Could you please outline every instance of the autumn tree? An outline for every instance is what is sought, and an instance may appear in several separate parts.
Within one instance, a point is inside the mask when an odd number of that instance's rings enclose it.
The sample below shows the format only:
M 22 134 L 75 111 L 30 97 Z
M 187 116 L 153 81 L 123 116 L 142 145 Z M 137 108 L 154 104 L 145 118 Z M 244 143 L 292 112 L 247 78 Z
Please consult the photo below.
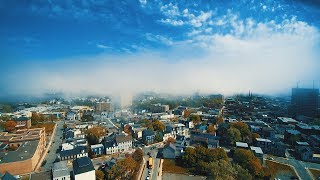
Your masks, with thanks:
M 215 127 L 213 125 L 209 125 L 207 129 L 207 133 L 214 134 L 215 132 Z
M 191 112 L 189 109 L 185 109 L 187 110 L 184 110 L 184 118 L 188 118 L 190 116 Z
M 124 126 L 124 132 L 130 135 L 131 135 L 131 126 L 127 124 Z
M 99 170 L 95 170 L 96 180 L 104 180 L 104 176 L 105 176 L 103 171 Z
M 243 139 L 251 135 L 251 133 L 249 127 L 246 123 L 242 122 L 239 121 L 239 122 L 230 123 L 230 127 L 232 127 L 238 129 L 240 131 L 242 138 Z
M 234 153 L 233 159 L 234 161 L 235 162 L 245 169 L 248 169 L 250 173 L 254 175 L 254 176 L 261 177 L 263 174 L 263 170 L 259 159 L 256 157 L 254 155 L 251 151 L 245 149 L 239 148 L 237 148 Z
M 45 122 L 46 120 L 46 118 L 44 114 L 38 114 L 39 118 L 40 123 L 41 122 Z
M 241 134 L 239 130 L 235 128 L 232 127 L 228 129 L 227 132 L 227 142 L 232 145 L 236 144 L 234 143 L 241 140 Z
M 211 161 L 223 160 L 229 162 L 229 159 L 226 152 L 223 148 L 213 148 L 215 149 L 211 149 L 209 153 L 213 159 Z
M 155 120 L 155 122 L 154 120 L 152 124 L 154 131 L 159 131 L 164 132 L 165 128 L 165 125 L 161 122 L 159 120 Z
M 224 120 L 222 116 L 218 116 L 217 118 L 216 116 L 216 124 L 220 124 L 224 122 Z
M 105 136 L 107 132 L 106 128 L 101 126 L 95 126 L 85 131 L 86 137 L 88 141 L 89 144 L 92 145 L 99 143 L 99 138 Z
M 4 124 L 4 127 L 6 131 L 11 132 L 14 130 L 15 130 L 16 125 L 17 125 L 15 121 L 11 120 L 8 121 L 7 120 Z
M 170 144 L 170 143 L 174 144 L 175 143 L 175 139 L 173 137 L 169 137 L 166 142 L 166 144 Z
M 50 114 L 49 119 L 51 122 L 57 121 L 57 116 L 53 115 L 54 114 Z
M 137 162 L 140 164 L 143 160 L 143 152 L 141 148 L 137 148 L 139 149 L 136 149 L 134 153 L 132 154 L 132 158 Z
M 201 119 L 201 117 L 197 114 L 193 114 L 189 116 L 191 121 L 192 121 L 196 124 L 200 123 Z
M 31 121 L 32 125 L 34 125 L 38 124 L 38 123 L 40 119 L 38 113 L 34 112 L 32 112 Z
M 132 179 L 133 176 L 137 165 L 136 161 L 130 156 L 123 159 L 119 160 L 115 165 L 111 167 L 107 174 L 107 179 Z

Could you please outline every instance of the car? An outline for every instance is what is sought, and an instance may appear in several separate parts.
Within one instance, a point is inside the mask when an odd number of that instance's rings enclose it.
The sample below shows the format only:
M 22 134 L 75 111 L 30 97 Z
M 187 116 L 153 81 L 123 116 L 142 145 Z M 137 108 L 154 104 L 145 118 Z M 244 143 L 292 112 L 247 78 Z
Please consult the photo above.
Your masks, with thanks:
M 148 176 L 147 175 L 146 180 L 149 180 L 151 178 Z

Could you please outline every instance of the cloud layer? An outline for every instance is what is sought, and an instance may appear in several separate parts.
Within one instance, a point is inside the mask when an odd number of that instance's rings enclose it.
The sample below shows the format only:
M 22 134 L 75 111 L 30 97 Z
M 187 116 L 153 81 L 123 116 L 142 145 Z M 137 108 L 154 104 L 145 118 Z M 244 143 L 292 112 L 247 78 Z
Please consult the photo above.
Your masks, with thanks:
M 159 1 L 151 1 L 141 0 L 130 11 L 131 16 L 126 18 L 122 4 L 125 8 L 131 4 L 122 2 L 116 5 L 120 17 L 114 18 L 115 14 L 103 12 L 94 9 L 101 6 L 87 4 L 75 5 L 71 9 L 61 5 L 53 4 L 49 6 L 33 6 L 32 11 L 39 13 L 48 9 L 52 11 L 51 16 L 58 17 L 69 14 L 76 18 L 87 17 L 94 22 L 101 17 L 105 21 L 112 19 L 110 26 L 122 32 L 114 41 L 94 40 L 88 44 L 100 50 L 101 54 L 83 56 L 83 55 L 52 60 L 47 59 L 32 61 L 8 76 L 6 91 L 11 93 L 40 94 L 46 92 L 58 91 L 74 94 L 132 94 L 143 91 L 153 91 L 177 94 L 198 91 L 206 93 L 218 93 L 227 94 L 253 92 L 270 94 L 285 93 L 290 93 L 290 89 L 299 81 L 304 82 L 307 87 L 312 81 L 319 82 L 320 56 L 320 35 L 317 22 L 311 19 L 308 23 L 305 16 L 292 14 L 290 8 L 287 4 L 270 1 L 263 1 L 247 3 L 231 4 L 234 10 L 225 5 L 222 9 L 218 6 L 214 7 L 193 3 L 180 4 L 176 3 L 163 3 Z M 148 22 L 143 22 L 138 16 L 149 17 Z M 120 35 L 133 37 L 127 41 Z M 111 54 L 110 51 L 119 51 L 119 54 Z M 247 10 L 241 12 L 242 7 Z

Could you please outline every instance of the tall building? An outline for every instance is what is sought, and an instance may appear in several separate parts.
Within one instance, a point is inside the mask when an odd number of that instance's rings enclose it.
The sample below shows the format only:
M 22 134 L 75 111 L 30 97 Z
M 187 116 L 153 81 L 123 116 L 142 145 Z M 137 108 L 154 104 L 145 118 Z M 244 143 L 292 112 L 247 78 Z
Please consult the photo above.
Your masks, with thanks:
M 95 106 L 96 113 L 97 112 L 101 112 L 105 111 L 109 112 L 113 110 L 112 109 L 111 102 L 97 102 Z
M 292 90 L 291 103 L 291 107 L 292 115 L 295 116 L 299 116 L 301 115 L 309 117 L 314 117 L 317 115 L 319 106 L 319 89 L 298 88 L 293 88 Z

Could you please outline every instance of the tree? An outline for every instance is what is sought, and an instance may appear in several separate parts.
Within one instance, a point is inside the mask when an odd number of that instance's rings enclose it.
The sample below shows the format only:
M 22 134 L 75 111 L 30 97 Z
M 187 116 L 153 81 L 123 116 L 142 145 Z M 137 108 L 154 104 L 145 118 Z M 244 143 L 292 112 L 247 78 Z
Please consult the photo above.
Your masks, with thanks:
M 243 140 L 246 136 L 247 137 L 250 136 L 251 132 L 250 133 L 249 127 L 246 123 L 242 122 L 238 121 L 240 122 L 230 123 L 230 126 L 235 128 L 239 130 L 241 134 Z
M 225 179 L 234 180 L 235 178 L 236 172 L 235 170 L 229 162 L 222 160 L 218 160 L 220 161 L 215 161 L 210 163 L 209 166 L 209 171 L 210 173 L 213 177 L 213 179 L 217 179 L 221 180 Z
M 165 125 L 161 122 L 159 120 L 155 120 L 155 122 L 154 120 L 152 124 L 154 131 L 159 131 L 163 132 L 165 129 Z
M 185 150 L 185 152 L 183 156 L 182 157 L 183 162 L 185 167 L 191 167 L 196 166 L 197 159 L 196 158 L 196 152 L 194 148 L 188 147 Z
M 39 116 L 39 121 L 41 122 L 45 122 L 46 120 L 46 119 L 45 115 L 41 114 L 37 115 Z
M 215 127 L 213 125 L 209 125 L 207 129 L 207 133 L 214 134 L 215 132 Z
M 199 115 L 197 114 L 193 114 L 189 116 L 191 121 L 192 121 L 196 124 L 200 123 L 201 119 Z
M 96 136 L 98 138 L 99 138 L 106 135 L 107 131 L 107 129 L 105 127 L 101 126 L 95 126 L 91 128 L 88 129 L 88 131 L 87 129 L 85 133 L 88 135 L 90 134 Z
M 227 142 L 232 145 L 236 144 L 234 143 L 241 140 L 241 134 L 239 130 L 235 128 L 232 127 L 228 129 L 227 132 Z
M 57 116 L 56 116 L 52 114 L 49 116 L 49 120 L 52 122 L 57 121 Z
M 134 153 L 132 154 L 132 158 L 137 162 L 140 164 L 143 160 L 143 152 L 141 148 L 137 148 L 139 149 L 136 149 Z
M 36 112 L 32 112 L 31 121 L 32 125 L 34 125 L 38 124 L 39 120 L 39 116 Z
M 115 165 L 111 167 L 112 168 L 108 171 L 107 178 L 108 179 L 132 179 L 133 176 L 136 168 L 137 164 L 131 156 L 130 156 L 123 159 L 119 160 Z
M 175 139 L 173 137 L 169 137 L 166 142 L 166 144 L 170 144 L 170 143 L 174 144 L 175 143 Z
M 254 155 L 251 151 L 245 149 L 239 148 L 237 148 L 234 153 L 233 160 L 243 168 L 249 170 L 249 172 L 255 176 L 260 177 L 263 175 L 263 170 L 259 159 L 256 157 Z
M 124 126 L 124 132 L 130 135 L 131 135 L 131 126 L 127 124 Z
M 229 159 L 226 152 L 223 148 L 215 148 L 209 151 L 211 152 L 208 153 L 212 154 L 213 158 L 211 161 L 223 160 L 229 162 Z
M 216 124 L 220 124 L 224 122 L 224 120 L 222 116 L 218 116 L 216 119 Z
M 156 141 L 158 142 L 162 142 L 163 140 L 163 136 L 161 132 L 157 132 L 159 133 L 156 133 L 155 138 Z
M 11 132 L 14 130 L 15 130 L 16 125 L 17 125 L 15 121 L 11 120 L 8 121 L 7 120 L 4 124 L 4 127 L 6 131 Z
M 187 109 L 185 110 L 184 111 L 184 118 L 188 118 L 190 116 L 191 112 L 191 111 Z
M 67 124 L 64 123 L 63 125 L 63 129 L 66 129 L 68 127 Z
M 100 170 L 95 170 L 96 180 L 104 180 L 104 172 Z

